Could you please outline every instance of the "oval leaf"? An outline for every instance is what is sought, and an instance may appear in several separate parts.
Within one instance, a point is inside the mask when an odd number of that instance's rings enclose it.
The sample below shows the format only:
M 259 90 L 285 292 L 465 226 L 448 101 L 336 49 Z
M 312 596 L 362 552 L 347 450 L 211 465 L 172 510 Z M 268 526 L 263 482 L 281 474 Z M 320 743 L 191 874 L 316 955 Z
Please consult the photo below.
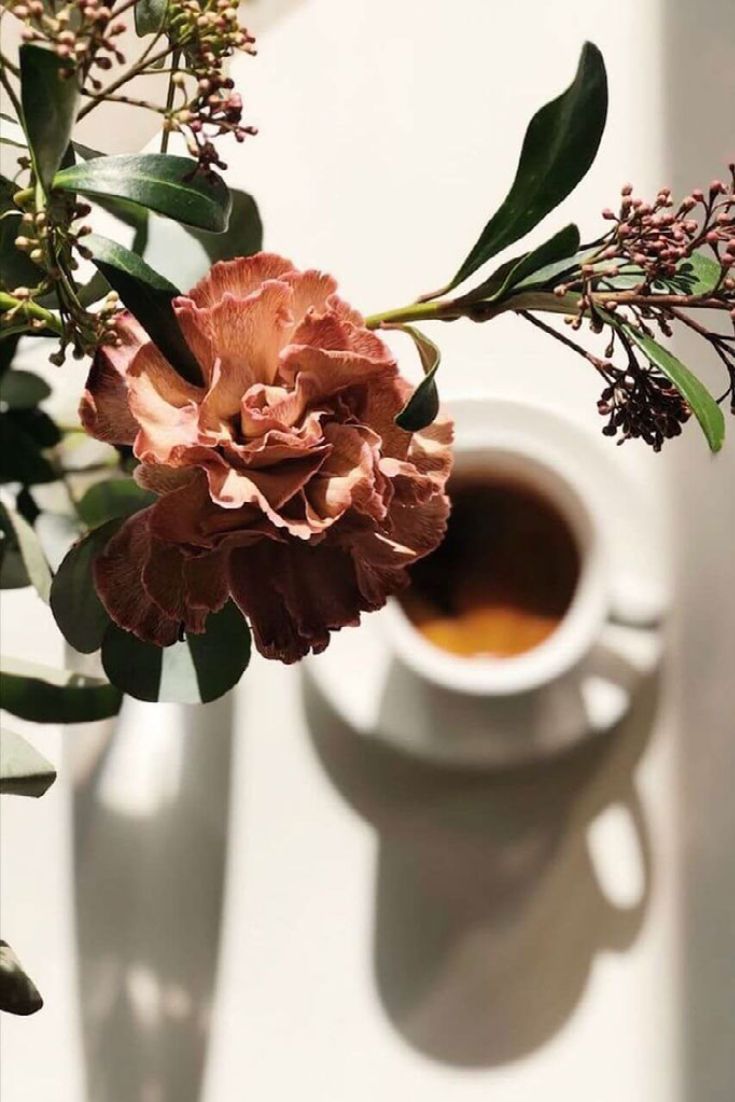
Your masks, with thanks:
M 607 112 L 607 81 L 603 58 L 598 48 L 589 42 L 583 48 L 574 81 L 564 93 L 540 109 L 532 119 L 526 132 L 515 178 L 508 195 L 483 230 L 478 240 L 450 283 L 437 294 L 450 290 L 462 282 L 489 259 L 527 234 L 576 187 L 593 163 L 604 129 Z
M 79 502 L 77 508 L 82 519 L 89 528 L 96 528 L 114 518 L 126 518 L 154 503 L 157 495 L 140 487 L 133 478 L 121 478 L 100 482 L 90 487 Z
M 18 549 L 29 578 L 41 598 L 45 603 L 49 603 L 52 576 L 46 558 L 38 538 L 30 524 L 18 513 L 5 505 L 4 512 L 13 529 Z
M 37 173 L 43 187 L 48 190 L 66 152 L 79 105 L 80 94 L 76 74 L 72 67 L 50 50 L 33 44 L 25 44 L 20 47 L 21 97 L 25 128 Z
M 93 579 L 93 564 L 96 557 L 106 546 L 109 540 L 122 523 L 122 518 L 116 518 L 100 526 L 74 545 L 62 561 L 51 585 L 50 606 L 57 624 L 68 643 L 81 653 L 92 653 L 100 648 L 105 633 L 110 623 L 109 617 L 97 594 Z
M 186 158 L 161 154 L 105 156 L 64 169 L 54 177 L 53 187 L 92 196 L 109 196 L 126 200 L 186 224 L 213 232 L 223 232 L 227 227 L 231 202 L 228 190 L 221 178 L 212 172 L 205 176 L 196 174 L 192 161 Z
M 439 397 L 434 379 L 441 360 L 440 350 L 436 344 L 413 326 L 397 326 L 412 338 L 417 348 L 425 376 L 402 409 L 395 418 L 395 423 L 405 431 L 416 432 L 426 427 L 434 421 L 439 411 Z
M 725 431 L 725 424 L 723 412 L 713 397 L 701 381 L 667 349 L 660 345 L 653 339 L 639 332 L 630 325 L 623 324 L 622 328 L 626 334 L 643 352 L 651 364 L 655 365 L 673 384 L 687 402 L 702 428 L 710 448 L 714 452 L 719 451 L 724 441 Z
M 223 695 L 237 683 L 247 667 L 250 656 L 250 632 L 246 621 L 233 603 L 229 601 L 222 610 L 209 616 L 204 634 L 188 636 L 186 640 L 163 649 L 143 642 L 132 634 L 112 625 L 106 631 L 102 646 L 102 661 L 105 672 L 113 684 L 137 699 L 191 704 L 209 702 Z
M 183 336 L 171 302 L 179 293 L 178 289 L 134 253 L 109 239 L 93 234 L 85 240 L 92 254 L 93 262 L 113 289 L 118 293 L 123 303 L 137 319 L 166 358 L 182 377 L 196 385 L 202 382 L 201 370 Z
M 0 383 L 0 403 L 4 403 L 8 408 L 23 409 L 33 408 L 50 395 L 51 391 L 47 383 L 40 377 L 34 373 L 23 370 L 10 370 L 4 374 Z
M 0 793 L 19 795 L 37 798 L 44 794 L 56 778 L 56 771 L 49 761 L 25 739 L 13 731 L 3 728 L 0 732 Z
M 3 708 L 22 719 L 38 723 L 79 723 L 97 721 L 118 714 L 123 696 L 118 688 L 101 680 L 65 671 L 59 671 L 3 659 L 3 668 L 0 672 L 0 692 Z M 25 669 L 30 672 L 16 672 Z

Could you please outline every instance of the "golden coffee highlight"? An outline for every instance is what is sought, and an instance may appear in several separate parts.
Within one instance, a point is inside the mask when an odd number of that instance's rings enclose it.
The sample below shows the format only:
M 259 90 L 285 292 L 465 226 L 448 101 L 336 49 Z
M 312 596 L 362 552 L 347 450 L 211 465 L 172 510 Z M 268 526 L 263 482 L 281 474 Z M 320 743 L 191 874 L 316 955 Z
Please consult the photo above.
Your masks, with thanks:
M 580 572 L 580 552 L 567 522 L 555 505 L 522 481 L 467 474 L 452 481 L 448 489 L 453 504 L 446 538 L 437 550 L 411 569 L 411 586 L 400 595 L 402 607 L 417 629 L 433 644 L 453 654 L 468 657 L 504 658 L 519 655 L 539 645 L 555 631 L 571 604 Z

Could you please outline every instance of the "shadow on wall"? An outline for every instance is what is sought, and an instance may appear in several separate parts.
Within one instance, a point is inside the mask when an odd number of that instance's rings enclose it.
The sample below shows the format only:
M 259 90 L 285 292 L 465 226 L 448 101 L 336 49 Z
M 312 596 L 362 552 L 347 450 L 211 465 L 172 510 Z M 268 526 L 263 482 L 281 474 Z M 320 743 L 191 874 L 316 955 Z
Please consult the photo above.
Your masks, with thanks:
M 200 1097 L 217 963 L 226 851 L 230 778 L 232 701 L 229 697 L 198 709 L 127 701 L 118 721 L 78 730 L 70 741 L 75 783 L 74 814 L 76 907 L 80 994 L 87 1077 L 87 1097 L 95 1102 L 195 1102 Z
M 593 960 L 600 950 L 627 950 L 640 931 L 651 889 L 651 857 L 645 822 L 635 786 L 634 771 L 652 730 L 658 696 L 658 677 L 642 682 L 632 709 L 619 728 L 553 760 L 508 771 L 477 774 L 420 763 L 354 732 L 333 712 L 307 677 L 304 681 L 305 708 L 313 741 L 322 765 L 341 794 L 378 831 L 374 963 L 379 994 L 388 1017 L 407 1042 L 430 1057 L 456 1066 L 483 1067 L 512 1062 L 538 1047 L 560 1030 L 582 995 Z M 600 887 L 588 846 L 588 827 L 604 809 L 623 804 L 631 819 L 642 860 L 642 891 L 633 906 L 620 908 L 609 901 Z

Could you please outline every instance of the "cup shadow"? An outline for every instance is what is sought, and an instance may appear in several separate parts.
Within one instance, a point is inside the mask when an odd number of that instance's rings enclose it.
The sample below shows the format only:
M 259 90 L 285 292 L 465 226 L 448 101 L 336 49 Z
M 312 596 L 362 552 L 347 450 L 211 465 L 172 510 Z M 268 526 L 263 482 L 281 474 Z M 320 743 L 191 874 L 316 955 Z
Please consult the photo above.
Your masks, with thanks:
M 73 810 L 78 971 L 88 1097 L 96 1102 L 195 1102 L 200 1096 L 216 976 L 225 868 L 232 741 L 232 700 L 228 697 L 199 708 L 142 705 L 129 701 L 116 721 L 75 730 L 70 754 L 75 783 Z
M 386 1015 L 407 1043 L 431 1058 L 454 1066 L 487 1067 L 511 1062 L 539 1047 L 561 1028 L 578 1003 L 597 953 L 606 950 L 624 951 L 633 944 L 642 924 L 650 895 L 653 869 L 645 817 L 636 789 L 635 768 L 647 744 L 657 709 L 659 678 L 655 672 L 640 681 L 628 715 L 615 728 L 543 762 L 481 772 L 426 763 L 363 736 L 347 725 L 321 694 L 307 672 L 303 682 L 305 712 L 314 748 L 323 768 L 344 799 L 375 828 L 378 836 L 373 957 L 377 990 Z M 639 849 L 643 884 L 638 900 L 623 908 L 608 900 L 600 886 L 587 842 L 588 827 L 603 810 L 616 804 L 625 808 Z M 397 664 L 388 677 L 386 695 L 400 695 L 400 679 L 414 676 Z M 425 710 L 434 725 L 445 724 L 452 712 L 447 702 Z

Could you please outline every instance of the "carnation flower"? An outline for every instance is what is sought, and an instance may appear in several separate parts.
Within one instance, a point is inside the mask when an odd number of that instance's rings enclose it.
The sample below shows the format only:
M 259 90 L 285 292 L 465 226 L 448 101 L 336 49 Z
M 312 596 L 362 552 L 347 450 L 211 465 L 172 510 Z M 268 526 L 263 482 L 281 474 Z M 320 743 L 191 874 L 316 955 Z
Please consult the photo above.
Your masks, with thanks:
M 444 534 L 449 505 L 444 486 L 451 467 L 451 423 L 443 417 L 414 435 L 395 426 L 394 419 L 411 392 L 386 345 L 364 326 L 362 317 L 337 296 L 334 278 L 316 271 L 298 272 L 288 260 L 265 253 L 217 264 L 190 293 L 173 301 L 181 329 L 202 370 L 201 387 L 182 378 L 129 315 L 120 321 L 120 345 L 101 349 L 91 370 L 80 412 L 89 433 L 110 443 L 134 446 L 137 482 L 159 495 L 156 502 L 124 522 L 95 562 L 95 585 L 107 612 L 118 625 L 150 643 L 166 647 L 185 633 L 203 632 L 207 617 L 232 598 L 250 621 L 256 645 L 265 656 L 291 662 L 327 647 L 330 631 L 358 623 L 361 611 L 374 611 L 407 582 L 407 567 L 436 547 Z

